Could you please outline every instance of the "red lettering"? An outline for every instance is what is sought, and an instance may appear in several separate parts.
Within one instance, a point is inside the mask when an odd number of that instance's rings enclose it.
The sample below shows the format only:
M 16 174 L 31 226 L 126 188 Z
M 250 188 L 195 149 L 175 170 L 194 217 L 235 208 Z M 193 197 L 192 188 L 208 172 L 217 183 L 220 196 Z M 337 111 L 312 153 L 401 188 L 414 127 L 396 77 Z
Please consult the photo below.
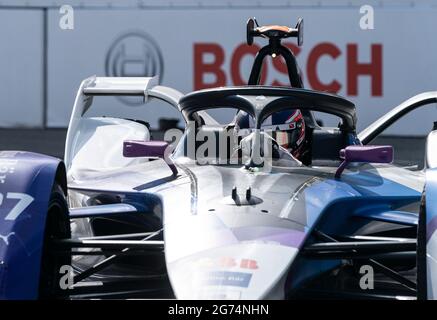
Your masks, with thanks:
M 329 83 L 322 83 L 319 78 L 317 74 L 317 65 L 319 60 L 323 55 L 327 55 L 335 59 L 342 53 L 338 48 L 338 47 L 331 43 L 322 43 L 315 46 L 308 56 L 307 67 L 307 73 L 308 81 L 311 87 L 316 90 L 323 91 L 327 91 L 333 93 L 338 93 L 342 86 L 337 80 L 333 80 Z
M 246 55 L 256 56 L 257 52 L 261 49 L 258 45 L 254 44 L 251 47 L 246 44 L 242 43 L 235 49 L 232 55 L 231 64 L 231 74 L 232 80 L 234 85 L 246 85 L 248 81 L 242 78 L 240 69 L 242 58 Z M 266 80 L 267 76 L 267 64 L 263 64 L 261 75 L 260 84 L 264 84 Z
M 371 96 L 382 96 L 383 89 L 382 50 L 382 44 L 372 44 L 370 62 L 358 62 L 358 44 L 347 43 L 346 62 L 347 96 L 358 96 L 358 80 L 360 76 L 369 76 L 371 83 Z M 212 43 L 196 43 L 194 46 L 194 90 L 212 87 L 225 86 L 227 82 L 227 75 L 223 69 L 225 60 L 225 52 L 220 44 Z M 341 50 L 333 43 L 325 42 L 316 45 L 309 53 L 306 68 L 306 74 L 310 87 L 315 90 L 326 91 L 334 93 L 338 93 L 342 88 L 343 84 L 334 78 L 329 82 L 323 82 L 319 77 L 318 68 L 318 64 L 321 58 L 326 56 L 333 60 L 337 60 L 342 54 Z M 241 70 L 242 65 L 247 66 L 243 61 L 247 56 L 254 57 L 261 48 L 255 44 L 251 46 L 241 43 L 235 49 L 232 53 L 230 61 L 230 74 L 233 85 L 243 85 L 247 84 L 247 79 L 243 74 L 249 70 Z M 273 68 L 280 74 L 288 77 L 288 72 L 285 61 L 282 57 L 277 57 L 272 59 Z M 297 56 L 301 53 L 301 48 L 290 42 L 286 42 L 282 44 L 288 48 Z M 268 63 L 265 63 L 262 68 L 260 84 L 265 84 L 267 80 Z M 289 86 L 288 82 L 284 83 L 277 79 L 273 79 L 272 86 Z
M 284 59 L 281 55 L 277 57 L 272 59 L 273 65 L 276 70 L 281 73 L 287 76 L 287 80 L 288 78 L 288 70 Z M 294 44 L 289 42 L 284 42 L 283 45 L 284 46 L 290 49 L 296 57 L 298 56 L 301 50 L 301 48 Z M 275 79 L 272 83 L 273 86 L 290 86 L 290 83 L 284 84 L 279 81 Z
M 358 95 L 358 76 L 365 75 L 369 75 L 371 78 L 371 96 L 382 96 L 382 44 L 372 44 L 371 49 L 371 63 L 358 63 L 358 53 L 357 44 L 347 44 L 347 94 L 353 96 Z
M 258 269 L 257 261 L 249 259 L 242 259 L 240 264 L 240 268 L 247 269 L 252 269 L 250 270 Z
M 215 87 L 222 86 L 226 85 L 226 76 L 224 72 L 221 68 L 224 61 L 225 55 L 224 51 L 220 45 L 212 43 L 195 43 L 194 46 L 194 89 L 197 90 L 205 88 Z M 204 74 L 211 74 L 215 75 L 216 81 L 208 83 L 204 82 Z M 209 63 L 205 63 L 203 58 L 205 54 L 209 54 L 214 57 L 213 62 Z

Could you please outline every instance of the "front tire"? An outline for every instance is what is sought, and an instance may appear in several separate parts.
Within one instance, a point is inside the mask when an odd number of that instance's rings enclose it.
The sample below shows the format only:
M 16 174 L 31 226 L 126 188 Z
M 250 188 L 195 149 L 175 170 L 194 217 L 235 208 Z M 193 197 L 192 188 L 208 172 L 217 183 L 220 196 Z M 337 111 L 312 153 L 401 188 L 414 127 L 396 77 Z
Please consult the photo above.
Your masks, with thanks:
M 424 191 L 423 193 L 420 205 L 418 225 L 417 234 L 417 300 L 427 300 L 427 276 L 426 253 L 426 195 Z
M 47 214 L 44 236 L 40 274 L 39 289 L 39 299 L 53 299 L 67 295 L 65 290 L 61 290 L 59 283 L 63 274 L 60 273 L 61 266 L 66 265 L 71 266 L 71 254 L 67 251 L 55 254 L 53 246 L 53 240 L 63 239 L 67 239 L 71 237 L 70 223 L 68 206 L 65 193 L 59 184 L 55 182 L 51 192 Z

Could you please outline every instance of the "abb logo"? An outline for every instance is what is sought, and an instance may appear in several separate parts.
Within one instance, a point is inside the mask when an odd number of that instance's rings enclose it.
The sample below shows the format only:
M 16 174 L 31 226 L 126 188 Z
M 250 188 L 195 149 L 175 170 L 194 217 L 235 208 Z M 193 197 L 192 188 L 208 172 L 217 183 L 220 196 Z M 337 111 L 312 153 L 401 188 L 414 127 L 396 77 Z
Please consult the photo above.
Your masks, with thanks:
M 349 96 L 358 96 L 358 78 L 362 76 L 370 77 L 371 85 L 371 96 L 382 96 L 382 44 L 372 44 L 370 47 L 370 61 L 366 62 L 362 62 L 358 60 L 358 45 L 353 43 L 348 43 L 345 51 L 346 59 L 346 94 Z M 225 56 L 225 52 L 221 45 L 214 43 L 194 43 L 194 90 L 212 87 L 225 86 L 228 82 L 227 75 L 224 69 Z M 318 71 L 318 64 L 321 58 L 329 58 L 333 60 L 337 59 L 343 54 L 339 47 L 332 43 L 328 42 L 316 44 L 310 51 L 307 58 L 305 74 L 309 84 L 312 89 L 337 93 L 342 89 L 343 85 L 341 82 L 334 78 L 329 81 L 322 81 L 319 76 Z M 245 85 L 247 81 L 243 79 L 240 70 L 240 65 L 245 57 L 249 55 L 254 57 L 261 48 L 254 43 L 251 47 L 243 43 L 235 48 L 231 54 L 230 67 L 230 79 L 233 85 Z M 287 75 L 287 69 L 283 58 L 276 58 L 272 60 L 272 65 L 276 72 Z M 283 45 L 287 47 L 298 57 L 302 49 L 290 42 L 284 42 Z M 268 64 L 264 64 L 260 82 L 266 85 L 267 75 L 272 71 L 268 69 Z M 283 83 L 275 79 L 268 84 L 276 86 L 289 84 Z M 216 80 L 208 82 L 204 80 L 207 75 L 212 76 Z M 204 59 L 209 55 L 209 59 Z
M 259 268 L 256 260 L 250 259 L 238 259 L 230 257 L 221 257 L 219 258 L 202 258 L 196 262 L 197 266 L 202 267 L 211 267 L 228 268 L 232 268 L 236 267 L 238 268 L 245 269 L 254 270 Z
M 221 267 L 227 268 L 238 267 L 242 269 L 252 269 L 250 270 L 258 269 L 257 261 L 256 260 L 248 259 L 244 259 L 238 260 L 233 258 L 227 257 L 222 257 L 218 262 L 218 266 Z

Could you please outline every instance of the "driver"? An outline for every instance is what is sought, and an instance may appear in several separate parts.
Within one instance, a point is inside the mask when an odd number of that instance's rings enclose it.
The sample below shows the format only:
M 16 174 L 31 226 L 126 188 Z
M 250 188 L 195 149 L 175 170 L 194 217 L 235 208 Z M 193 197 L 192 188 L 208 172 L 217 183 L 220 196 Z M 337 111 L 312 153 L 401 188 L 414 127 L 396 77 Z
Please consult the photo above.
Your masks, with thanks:
M 263 130 L 272 132 L 272 138 L 282 147 L 288 150 L 296 159 L 301 160 L 304 151 L 305 137 L 305 122 L 301 112 L 297 109 L 292 109 L 274 113 L 265 120 L 261 128 Z M 246 113 L 247 112 L 240 111 L 235 118 L 235 125 L 237 130 L 254 128 L 255 124 L 253 118 Z

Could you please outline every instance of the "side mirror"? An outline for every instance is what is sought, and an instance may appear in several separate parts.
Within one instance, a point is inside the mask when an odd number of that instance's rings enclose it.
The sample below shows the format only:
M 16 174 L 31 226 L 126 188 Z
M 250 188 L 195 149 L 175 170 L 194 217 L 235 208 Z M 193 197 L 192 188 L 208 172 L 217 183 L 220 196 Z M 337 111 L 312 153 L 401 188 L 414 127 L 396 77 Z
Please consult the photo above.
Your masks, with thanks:
M 175 177 L 178 173 L 178 170 L 173 162 L 166 153 L 168 143 L 164 141 L 152 141 L 132 140 L 128 140 L 123 142 L 123 157 L 143 157 L 160 158 L 164 160 L 172 171 L 172 172 Z
M 338 168 L 335 175 L 336 178 L 339 178 L 346 167 L 348 163 L 353 162 L 378 163 L 389 163 L 393 162 L 393 146 L 369 146 L 353 145 L 345 148 L 340 151 L 340 157 L 343 161 Z

